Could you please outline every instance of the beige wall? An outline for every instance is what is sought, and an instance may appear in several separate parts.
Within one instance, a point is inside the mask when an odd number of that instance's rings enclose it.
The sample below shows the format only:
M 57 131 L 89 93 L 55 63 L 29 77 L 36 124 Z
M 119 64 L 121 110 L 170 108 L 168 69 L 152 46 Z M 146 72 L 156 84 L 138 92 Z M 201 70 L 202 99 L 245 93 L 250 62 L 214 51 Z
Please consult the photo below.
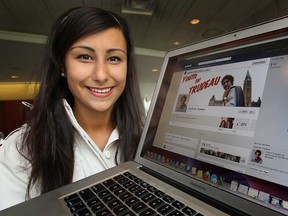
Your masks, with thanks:
M 0 81 L 0 101 L 15 100 L 31 100 L 35 96 L 35 92 L 38 90 L 39 86 L 39 84 L 37 83 L 1 83 Z

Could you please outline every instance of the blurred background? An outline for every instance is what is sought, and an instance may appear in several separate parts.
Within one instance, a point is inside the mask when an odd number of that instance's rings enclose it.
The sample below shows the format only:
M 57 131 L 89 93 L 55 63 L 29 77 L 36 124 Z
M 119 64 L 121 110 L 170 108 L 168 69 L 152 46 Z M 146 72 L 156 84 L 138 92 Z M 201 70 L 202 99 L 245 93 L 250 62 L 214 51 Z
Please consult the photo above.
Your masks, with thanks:
M 109 10 L 125 18 L 131 27 L 136 48 L 136 61 L 140 83 L 141 92 L 144 102 L 149 105 L 159 74 L 165 53 L 170 50 L 243 28 L 273 19 L 288 15 L 288 0 L 283 0 L 0 0 L 0 129 L 5 135 L 23 123 L 28 108 L 22 105 L 22 101 L 32 102 L 34 94 L 34 85 L 37 85 L 37 80 L 31 80 L 31 75 L 36 66 L 40 63 L 45 42 L 52 24 L 60 14 L 70 8 L 81 6 L 94 6 Z

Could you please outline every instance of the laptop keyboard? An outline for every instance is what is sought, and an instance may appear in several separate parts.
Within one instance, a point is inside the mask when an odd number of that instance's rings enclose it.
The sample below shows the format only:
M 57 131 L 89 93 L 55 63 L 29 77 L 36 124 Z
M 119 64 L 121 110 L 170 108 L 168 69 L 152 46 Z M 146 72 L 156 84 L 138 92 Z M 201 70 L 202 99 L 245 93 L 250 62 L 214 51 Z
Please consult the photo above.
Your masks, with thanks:
M 143 216 L 165 215 L 170 216 L 183 216 L 185 215 L 202 216 L 202 214 L 198 213 L 193 209 L 176 200 L 162 191 L 133 175 L 129 172 L 126 172 L 117 176 L 75 193 L 64 198 L 68 208 L 73 216 L 85 216 L 96 215 L 105 216 L 109 215 L 128 216 L 132 216 L 136 215 Z

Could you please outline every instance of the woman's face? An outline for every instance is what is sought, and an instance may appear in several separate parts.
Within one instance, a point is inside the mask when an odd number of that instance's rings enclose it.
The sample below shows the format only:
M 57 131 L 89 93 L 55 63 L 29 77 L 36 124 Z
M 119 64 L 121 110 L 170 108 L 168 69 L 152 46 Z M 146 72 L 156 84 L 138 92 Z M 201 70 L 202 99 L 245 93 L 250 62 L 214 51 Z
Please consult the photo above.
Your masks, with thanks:
M 67 82 L 70 90 L 74 97 L 74 105 L 73 109 L 82 112 L 111 112 L 115 103 L 122 93 L 125 87 L 127 71 L 127 53 L 126 42 L 122 32 L 116 28 L 110 28 L 103 31 L 86 37 L 79 40 L 74 43 L 67 52 L 65 60 Z

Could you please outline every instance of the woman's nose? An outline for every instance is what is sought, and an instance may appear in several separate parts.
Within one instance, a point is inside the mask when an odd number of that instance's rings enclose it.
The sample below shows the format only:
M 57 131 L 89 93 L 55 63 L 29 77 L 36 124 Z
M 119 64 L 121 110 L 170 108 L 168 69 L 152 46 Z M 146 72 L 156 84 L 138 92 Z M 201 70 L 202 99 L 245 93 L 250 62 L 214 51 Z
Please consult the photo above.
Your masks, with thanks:
M 92 78 L 96 81 L 100 82 L 104 82 L 108 79 L 109 73 L 107 65 L 106 66 L 105 62 L 98 62 L 95 66 L 93 70 Z

